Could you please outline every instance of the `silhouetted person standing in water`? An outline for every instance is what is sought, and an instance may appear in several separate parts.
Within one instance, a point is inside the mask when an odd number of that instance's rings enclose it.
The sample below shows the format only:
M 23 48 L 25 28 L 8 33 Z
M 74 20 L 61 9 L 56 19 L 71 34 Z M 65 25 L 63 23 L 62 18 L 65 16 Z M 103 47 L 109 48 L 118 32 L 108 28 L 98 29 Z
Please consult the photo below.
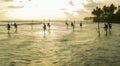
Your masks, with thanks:
M 67 23 L 69 22 L 64 23 L 66 24 L 68 30 L 68 28 L 69 24 Z
M 111 34 L 112 24 L 110 23 L 108 23 L 109 30 L 109 34 Z
M 75 26 L 73 22 L 71 22 L 71 27 L 73 27 L 73 32 L 75 27 Z
M 106 32 L 106 36 L 107 34 L 108 25 L 106 24 L 104 24 L 104 28 Z
M 9 33 L 10 29 L 10 24 L 8 22 L 7 26 L 8 34 L 10 34 L 10 31 Z
M 108 23 L 109 29 L 109 30 L 113 28 L 112 27 L 111 23 Z
M 45 34 L 46 29 L 46 25 L 45 22 L 43 28 Z
M 15 23 L 14 22 L 14 26 L 16 30 L 14 31 L 17 32 L 17 27 L 19 26 Z
M 80 23 L 80 27 L 82 28 L 82 23 Z
M 47 25 L 50 31 L 50 25 L 51 27 L 50 23 L 47 23 Z

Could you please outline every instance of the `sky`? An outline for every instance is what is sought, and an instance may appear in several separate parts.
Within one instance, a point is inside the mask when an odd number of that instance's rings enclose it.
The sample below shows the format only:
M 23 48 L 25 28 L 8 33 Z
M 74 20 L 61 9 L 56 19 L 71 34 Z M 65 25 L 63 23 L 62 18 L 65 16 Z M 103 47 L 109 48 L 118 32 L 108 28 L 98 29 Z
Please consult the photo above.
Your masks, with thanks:
M 81 20 L 85 17 L 88 17 L 92 15 L 91 12 L 97 5 L 98 7 L 98 3 L 101 7 L 104 5 L 108 5 L 112 3 L 114 3 L 117 7 L 120 3 L 120 0 L 0 0 L 0 20 L 39 20 L 43 19 L 50 20 L 48 19 L 53 20 Z

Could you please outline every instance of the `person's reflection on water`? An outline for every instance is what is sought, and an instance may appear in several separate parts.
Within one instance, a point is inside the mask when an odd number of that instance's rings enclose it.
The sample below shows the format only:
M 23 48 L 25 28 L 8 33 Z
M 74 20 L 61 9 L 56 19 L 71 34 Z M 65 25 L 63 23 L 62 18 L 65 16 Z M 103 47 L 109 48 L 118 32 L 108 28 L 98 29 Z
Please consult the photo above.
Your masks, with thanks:
M 50 33 L 51 35 L 51 30 L 50 29 L 47 31 L 49 35 Z
M 46 38 L 46 33 L 44 33 L 43 38 Z
M 9 38 L 11 38 L 11 34 L 9 32 L 8 37 Z

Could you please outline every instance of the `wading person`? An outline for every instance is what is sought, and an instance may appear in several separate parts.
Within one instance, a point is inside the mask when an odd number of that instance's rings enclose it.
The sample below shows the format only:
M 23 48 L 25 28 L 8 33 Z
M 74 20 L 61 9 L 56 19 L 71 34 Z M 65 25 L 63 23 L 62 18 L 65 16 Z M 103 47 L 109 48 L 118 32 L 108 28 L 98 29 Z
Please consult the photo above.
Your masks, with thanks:
M 51 27 L 50 23 L 47 23 L 47 27 L 49 28 L 50 31 L 50 25 Z
M 69 22 L 64 23 L 66 24 L 68 30 L 68 28 L 69 24 L 67 23 Z
M 111 34 L 112 24 L 110 23 L 108 23 L 109 31 L 110 36 Z
M 43 28 L 45 34 L 46 28 L 46 24 L 44 23 Z
M 107 34 L 108 25 L 106 24 L 104 24 L 104 29 L 106 32 L 106 36 Z
M 80 23 L 80 27 L 82 28 L 82 23 Z
M 10 24 L 8 22 L 7 26 L 8 34 L 10 33 Z
M 109 30 L 112 29 L 112 26 L 110 22 L 108 25 L 109 26 Z
M 71 27 L 73 28 L 73 32 L 75 27 L 75 26 L 73 22 L 71 22 Z
M 14 24 L 14 28 L 16 29 L 15 32 L 17 32 L 18 25 L 15 23 Z

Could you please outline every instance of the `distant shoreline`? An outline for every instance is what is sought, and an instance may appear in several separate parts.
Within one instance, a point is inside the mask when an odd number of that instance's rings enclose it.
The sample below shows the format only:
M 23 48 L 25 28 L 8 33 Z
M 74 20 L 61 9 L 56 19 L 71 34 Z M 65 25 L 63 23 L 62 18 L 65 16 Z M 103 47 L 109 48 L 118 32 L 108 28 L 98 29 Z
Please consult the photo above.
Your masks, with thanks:
M 61 22 L 70 21 L 74 21 L 72 20 L 0 20 L 0 22 L 45 22 L 43 21 L 50 22 Z M 76 19 L 75 21 L 77 21 Z

